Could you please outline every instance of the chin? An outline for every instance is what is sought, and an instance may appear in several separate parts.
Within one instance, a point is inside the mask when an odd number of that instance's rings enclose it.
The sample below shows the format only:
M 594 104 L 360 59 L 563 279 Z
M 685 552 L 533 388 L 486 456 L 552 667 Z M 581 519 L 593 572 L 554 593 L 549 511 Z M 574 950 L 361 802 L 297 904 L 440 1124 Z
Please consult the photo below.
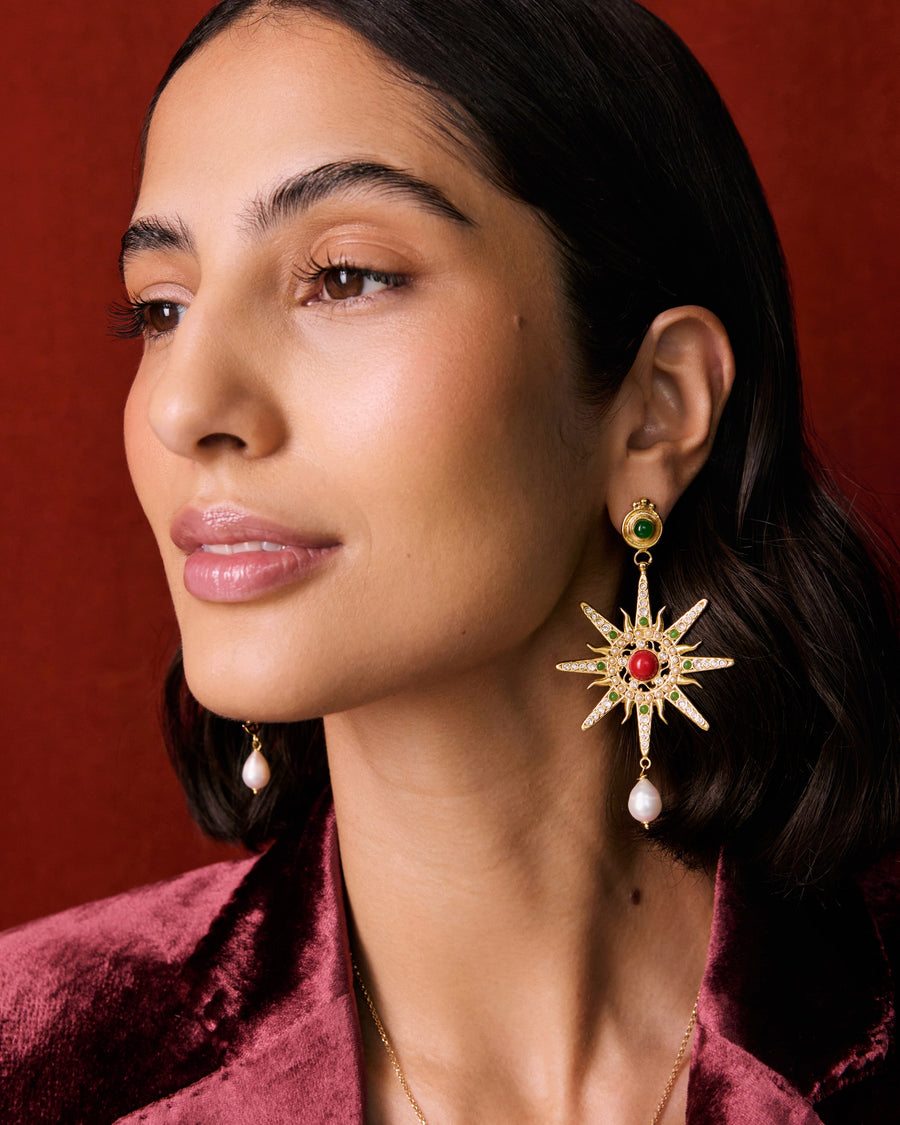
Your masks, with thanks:
M 317 693 L 297 684 L 263 661 L 248 661 L 244 652 L 240 661 L 209 660 L 209 654 L 195 652 L 190 645 L 184 645 L 183 652 L 185 678 L 192 695 L 206 709 L 225 718 L 241 721 L 270 722 L 291 722 L 320 717 L 324 713 Z

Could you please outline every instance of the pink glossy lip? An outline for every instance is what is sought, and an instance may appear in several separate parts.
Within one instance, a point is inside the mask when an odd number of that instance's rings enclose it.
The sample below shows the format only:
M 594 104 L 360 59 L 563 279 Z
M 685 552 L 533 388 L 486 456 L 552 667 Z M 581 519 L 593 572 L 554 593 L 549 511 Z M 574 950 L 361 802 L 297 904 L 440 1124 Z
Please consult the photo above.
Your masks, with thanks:
M 187 507 L 173 519 L 170 535 L 175 545 L 186 554 L 183 579 L 186 590 L 200 600 L 216 602 L 238 602 L 251 600 L 304 578 L 340 548 L 341 542 L 329 534 L 302 532 L 282 526 L 255 514 L 229 507 L 217 507 L 201 510 Z M 208 551 L 203 547 L 263 543 L 280 546 L 278 550 L 246 550 L 231 554 L 221 554 Z

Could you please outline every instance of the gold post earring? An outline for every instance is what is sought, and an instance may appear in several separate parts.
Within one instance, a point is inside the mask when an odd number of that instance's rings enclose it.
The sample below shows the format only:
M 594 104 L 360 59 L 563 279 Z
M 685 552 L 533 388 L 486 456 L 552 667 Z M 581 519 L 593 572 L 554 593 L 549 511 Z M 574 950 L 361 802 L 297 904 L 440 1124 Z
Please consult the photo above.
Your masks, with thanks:
M 626 722 L 634 711 L 637 719 L 640 749 L 640 773 L 627 801 L 630 814 L 647 829 L 663 808 L 659 792 L 647 776 L 652 763 L 649 756 L 651 727 L 654 709 L 665 723 L 664 704 L 670 703 L 705 731 L 709 724 L 685 695 L 683 686 L 698 683 L 689 674 L 730 667 L 734 660 L 726 657 L 697 657 L 690 655 L 700 644 L 686 645 L 680 641 L 708 603 L 703 598 L 667 628 L 663 622 L 664 606 L 652 620 L 646 571 L 653 560 L 649 550 L 660 539 L 664 525 L 653 503 L 645 497 L 635 502 L 623 522 L 621 533 L 626 543 L 635 549 L 634 562 L 640 570 L 634 623 L 623 609 L 624 624 L 620 630 L 585 602 L 581 604 L 582 610 L 606 642 L 600 646 L 586 645 L 596 656 L 589 660 L 577 660 L 556 664 L 557 670 L 590 674 L 596 677 L 589 686 L 606 688 L 605 694 L 581 725 L 586 731 L 620 702 L 624 704 Z
M 269 765 L 262 752 L 262 747 L 259 735 L 259 727 L 257 723 L 248 721 L 242 724 L 244 730 L 251 738 L 251 751 L 243 764 L 242 773 L 242 781 L 255 795 L 269 783 L 271 774 Z

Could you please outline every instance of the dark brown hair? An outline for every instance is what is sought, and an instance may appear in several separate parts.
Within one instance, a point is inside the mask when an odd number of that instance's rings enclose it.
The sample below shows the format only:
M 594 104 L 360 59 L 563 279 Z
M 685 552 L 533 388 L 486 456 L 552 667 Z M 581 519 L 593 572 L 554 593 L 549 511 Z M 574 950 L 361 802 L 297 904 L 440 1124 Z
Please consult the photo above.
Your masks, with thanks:
M 676 506 L 654 557 L 654 600 L 680 612 L 705 595 L 712 605 L 701 621 L 704 652 L 734 655 L 736 668 L 705 683 L 702 709 L 711 722 L 708 734 L 683 721 L 654 729 L 654 759 L 665 776 L 666 808 L 652 835 L 688 861 L 711 864 L 721 850 L 789 888 L 821 884 L 866 865 L 896 841 L 900 811 L 900 721 L 894 694 L 900 673 L 900 654 L 885 577 L 834 497 L 805 437 L 789 287 L 776 231 L 749 156 L 712 83 L 682 42 L 657 18 L 628 0 L 226 0 L 201 20 L 174 58 L 155 96 L 189 57 L 234 22 L 298 11 L 317 13 L 354 30 L 380 51 L 397 76 L 428 92 L 441 123 L 466 139 L 478 164 L 499 187 L 536 208 L 558 241 L 570 300 L 597 410 L 629 369 L 648 325 L 661 310 L 686 303 L 707 306 L 723 320 L 736 356 L 737 378 L 708 464 Z M 258 798 L 251 797 L 238 777 L 246 745 L 239 725 L 212 715 L 192 700 L 177 656 L 166 684 L 166 738 L 194 816 L 207 834 L 256 847 L 301 822 L 328 778 L 320 722 L 270 725 L 262 731 L 275 776 Z M 631 723 L 621 729 L 616 768 L 624 786 L 633 782 L 636 745 Z M 633 602 L 633 577 L 620 604 Z

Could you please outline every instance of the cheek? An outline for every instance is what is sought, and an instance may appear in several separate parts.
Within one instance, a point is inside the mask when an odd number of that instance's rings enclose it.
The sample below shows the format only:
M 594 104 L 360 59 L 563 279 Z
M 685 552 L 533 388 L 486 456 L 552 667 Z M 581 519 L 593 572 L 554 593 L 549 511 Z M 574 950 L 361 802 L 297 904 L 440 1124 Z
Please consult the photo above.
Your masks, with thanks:
M 126 458 L 133 486 L 147 517 L 152 521 L 151 515 L 152 507 L 150 492 L 156 476 L 153 469 L 158 467 L 158 453 L 147 420 L 148 395 L 145 382 L 138 373 L 132 385 L 125 405 L 123 430 Z
M 564 440 L 570 398 L 567 360 L 554 338 L 505 309 L 488 309 L 475 303 L 461 315 L 421 322 L 378 342 L 364 353 L 368 376 L 357 383 L 351 400 L 337 413 L 329 457 L 364 522 L 367 556 L 362 597 L 378 612 L 381 635 L 397 634 L 395 651 L 433 645 L 435 633 L 466 638 L 466 646 L 496 645 L 501 625 L 519 635 L 535 627 L 552 608 L 568 578 L 580 530 L 572 512 L 573 499 L 584 494 L 582 463 Z M 338 365 L 342 370 L 355 361 L 349 349 Z
M 149 394 L 149 380 L 139 372 L 129 393 L 124 412 L 124 437 L 126 458 L 133 485 L 141 505 L 157 536 L 160 532 L 157 524 L 160 510 L 165 507 L 168 494 L 165 452 L 163 447 L 153 432 L 148 420 Z
M 337 395 L 322 418 L 323 453 L 332 464 L 361 475 L 354 486 L 385 504 L 430 504 L 438 493 L 454 508 L 464 500 L 470 504 L 518 481 L 520 492 L 530 482 L 548 483 L 561 467 L 567 375 L 561 349 L 555 350 L 538 327 L 532 328 L 506 306 L 489 307 L 473 299 L 468 305 L 395 320 L 391 332 L 375 331 L 370 337 L 335 333 L 329 341 L 327 369 L 321 376 Z
M 181 570 L 175 566 L 169 532 L 171 520 L 177 507 L 176 483 L 172 474 L 172 461 L 154 433 L 148 421 L 149 381 L 138 372 L 128 396 L 124 412 L 123 431 L 127 464 L 135 492 L 156 539 L 162 555 L 171 592 L 175 597 L 182 592 Z

